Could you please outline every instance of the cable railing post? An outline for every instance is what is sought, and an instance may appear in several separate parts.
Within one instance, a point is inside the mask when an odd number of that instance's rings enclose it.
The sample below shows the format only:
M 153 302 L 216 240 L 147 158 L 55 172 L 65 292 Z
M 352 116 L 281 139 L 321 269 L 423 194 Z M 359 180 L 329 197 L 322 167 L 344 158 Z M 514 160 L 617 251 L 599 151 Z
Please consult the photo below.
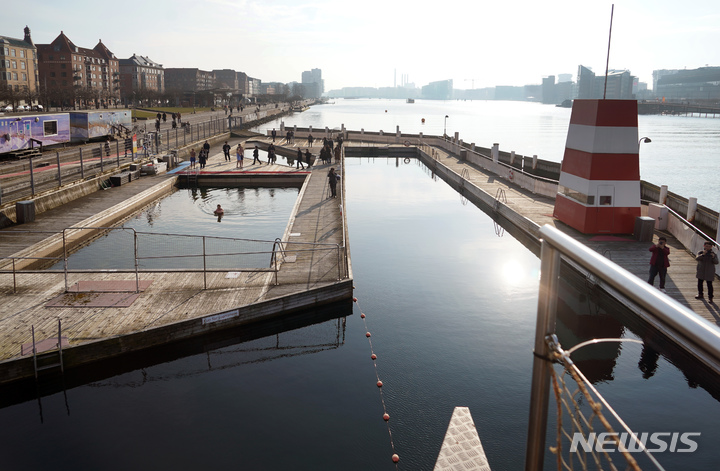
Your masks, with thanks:
M 342 279 L 341 274 L 341 262 L 340 249 L 340 245 L 336 244 L 337 265 L 337 271 L 338 273 L 337 280 L 341 280 Z
M 101 173 L 104 173 L 104 167 L 103 150 L 102 145 L 99 145 L 100 161 L 100 169 Z
M 83 155 L 82 148 L 79 148 L 79 152 L 80 166 L 81 179 L 84 179 L 85 177 L 84 172 Z
M 550 375 L 552 364 L 549 358 L 549 348 L 545 340 L 546 336 L 555 332 L 559 280 L 561 261 L 560 252 L 544 239 L 541 246 L 541 270 L 534 350 L 528 430 L 525 459 L 525 471 L 541 471 L 543 467 L 550 388 Z
M 135 229 L 131 229 L 133 230 L 134 240 L 134 252 L 135 266 L 136 288 L 136 293 L 140 293 L 139 286 L 139 282 L 138 259 L 138 253 L 137 236 L 137 232 Z
M 60 158 L 59 153 L 60 152 L 56 151 L 56 158 L 58 174 L 58 186 L 62 186 L 62 176 L 60 162 Z
M 66 229 L 63 229 L 62 235 L 63 243 L 63 247 L 64 269 L 64 273 L 65 291 L 67 294 L 68 290 L 68 259 L 66 239 Z
M 116 159 L 117 167 L 120 167 L 120 160 L 119 145 L 119 141 L 116 140 Z
M 34 173 L 33 156 L 29 157 L 29 163 L 30 177 L 31 195 L 34 196 L 35 194 Z
M 16 287 L 16 270 L 15 259 L 13 256 L 12 260 L 13 278 L 13 292 L 15 295 L 17 290 Z
M 206 255 L 206 236 L 202 236 L 203 256 L 203 267 L 204 285 L 204 289 L 207 289 L 207 276 Z

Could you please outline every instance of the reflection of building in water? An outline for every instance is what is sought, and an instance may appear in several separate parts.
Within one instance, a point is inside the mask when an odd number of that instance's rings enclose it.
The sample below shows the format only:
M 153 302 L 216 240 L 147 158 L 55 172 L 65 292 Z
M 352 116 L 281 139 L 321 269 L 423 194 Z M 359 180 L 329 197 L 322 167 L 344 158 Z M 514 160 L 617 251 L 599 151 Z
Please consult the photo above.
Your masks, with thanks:
M 597 298 L 594 294 L 592 284 L 578 277 L 561 277 L 558 292 L 557 320 L 556 329 L 559 340 L 563 348 L 567 349 L 584 341 L 596 338 L 622 338 L 624 329 L 622 324 L 608 313 L 598 302 Z M 613 370 L 620 352 L 620 343 L 610 342 L 584 347 L 573 353 L 572 358 L 579 368 L 592 383 L 603 381 L 609 381 L 613 379 Z

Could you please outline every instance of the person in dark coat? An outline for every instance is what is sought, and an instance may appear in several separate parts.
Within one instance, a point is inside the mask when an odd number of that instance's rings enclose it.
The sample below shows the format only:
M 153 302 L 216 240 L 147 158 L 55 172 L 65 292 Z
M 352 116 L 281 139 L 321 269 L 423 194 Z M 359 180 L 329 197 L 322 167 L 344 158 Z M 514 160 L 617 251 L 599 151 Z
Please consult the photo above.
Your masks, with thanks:
M 697 262 L 696 277 L 698 280 L 698 294 L 695 299 L 704 299 L 703 286 L 703 281 L 707 283 L 708 296 L 709 303 L 713 303 L 713 282 L 715 275 L 715 267 L 718 263 L 718 258 L 713 249 L 713 243 L 707 240 L 704 244 L 703 250 L 698 253 L 696 257 Z
M 666 237 L 660 237 L 657 244 L 652 246 L 649 250 L 652 254 L 650 262 L 650 271 L 648 281 L 649 284 L 654 285 L 654 280 L 657 275 L 659 275 L 660 283 L 659 289 L 665 293 L 665 284 L 667 269 L 670 266 L 669 261 L 669 255 L 670 251 L 666 244 L 667 244 Z
M 226 140 L 222 148 L 224 155 L 226 161 L 231 161 L 230 153 L 231 147 Z
M 331 196 L 329 197 L 335 198 L 337 197 L 336 188 L 338 179 L 338 175 L 335 173 L 335 169 L 331 167 L 328 173 L 328 181 L 330 186 L 331 192 Z
M 304 169 L 305 168 L 303 164 L 303 154 L 301 149 L 299 148 L 298 147 L 296 162 L 296 168 L 300 168 Z
M 262 163 L 262 162 L 259 157 L 259 149 L 257 145 L 256 145 L 253 151 L 253 155 L 254 159 L 252 164 L 254 165 L 256 162 L 261 165 Z

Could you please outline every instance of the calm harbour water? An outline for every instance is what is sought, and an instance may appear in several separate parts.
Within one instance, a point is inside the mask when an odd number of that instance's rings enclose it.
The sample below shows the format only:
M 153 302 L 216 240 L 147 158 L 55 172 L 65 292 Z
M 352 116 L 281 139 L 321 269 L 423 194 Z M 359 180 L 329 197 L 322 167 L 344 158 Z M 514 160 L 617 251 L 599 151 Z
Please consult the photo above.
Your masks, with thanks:
M 493 221 L 414 161 L 407 165 L 392 159 L 348 159 L 344 173 L 347 189 L 348 219 L 358 308 L 344 321 L 334 320 L 235 344 L 217 342 L 183 358 L 149 361 L 145 367 L 104 376 L 67 390 L 67 407 L 62 392 L 42 399 L 43 424 L 35 397 L 0 410 L 3 469 L 109 469 L 392 470 L 390 443 L 359 307 L 366 314 L 392 428 L 395 450 L 401 457 L 399 470 L 431 470 L 454 406 L 469 406 L 493 470 L 522 470 L 527 419 L 539 266 L 538 258 L 508 234 L 498 238 Z M 640 345 L 626 344 L 587 350 L 582 357 L 595 383 L 635 431 L 702 431 L 698 452 L 684 455 L 664 453 L 657 458 L 669 469 L 716 469 L 717 455 L 714 445 L 720 437 L 715 425 L 720 421 L 719 388 L 697 371 L 675 367 L 683 362 L 665 353 L 650 361 Z M 564 286 L 561 340 L 575 341 L 597 328 L 609 335 L 647 338 L 641 329 L 624 327 L 613 307 L 595 303 L 589 294 Z M 215 235 L 232 226 L 235 217 L 227 216 L 219 223 L 205 213 Z M 552 456 L 548 453 L 546 468 L 554 470 Z M 209 207 L 220 197 L 211 192 Z M 154 225 L 168 213 L 162 210 Z

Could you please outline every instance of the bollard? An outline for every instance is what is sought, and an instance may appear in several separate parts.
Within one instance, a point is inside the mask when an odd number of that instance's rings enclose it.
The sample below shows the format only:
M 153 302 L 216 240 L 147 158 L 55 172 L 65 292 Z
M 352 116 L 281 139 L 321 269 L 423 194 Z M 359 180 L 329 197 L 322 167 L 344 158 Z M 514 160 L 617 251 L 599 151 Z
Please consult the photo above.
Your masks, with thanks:
M 665 205 L 667 201 L 668 186 L 666 185 L 661 185 L 660 190 L 659 199 L 658 203 Z
M 515 151 L 511 151 L 510 158 L 510 164 L 511 166 L 514 165 L 515 157 Z
M 687 221 L 692 223 L 694 221 L 697 208 L 697 198 L 693 197 L 689 197 L 691 198 L 688 198 L 688 202 L 687 217 L 686 216 Z
M 491 150 L 491 154 L 493 162 L 497 163 L 499 159 L 499 143 L 494 143 Z
M 472 144 L 471 142 L 471 149 L 474 153 L 475 152 L 476 146 L 477 145 L 473 142 Z
M 454 138 L 453 141 L 456 145 L 459 141 L 459 132 L 455 132 L 454 134 Z
M 532 165 L 532 169 L 535 170 L 537 169 L 537 163 L 538 159 L 537 155 L 533 155 Z
M 401 134 L 399 125 L 397 125 L 396 128 L 396 136 L 399 140 L 401 138 Z

